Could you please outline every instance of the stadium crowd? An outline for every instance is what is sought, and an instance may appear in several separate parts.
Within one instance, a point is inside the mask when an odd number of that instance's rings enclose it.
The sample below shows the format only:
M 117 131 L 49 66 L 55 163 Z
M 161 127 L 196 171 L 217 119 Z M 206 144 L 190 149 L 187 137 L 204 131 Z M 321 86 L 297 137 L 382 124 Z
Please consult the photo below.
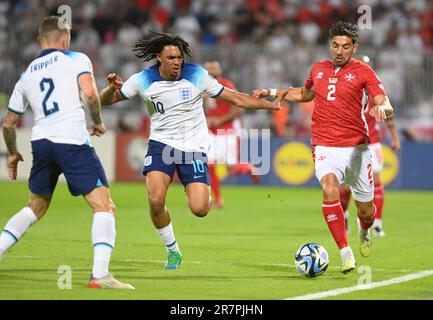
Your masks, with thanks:
M 433 78 L 433 0 L 372 0 L 356 1 L 334 0 L 99 0 L 88 1 L 73 0 L 67 3 L 72 9 L 72 38 L 71 49 L 85 52 L 92 60 L 98 86 L 103 87 L 106 74 L 115 71 L 125 78 L 144 68 L 142 64 L 133 54 L 131 46 L 137 40 L 150 35 L 150 30 L 177 33 L 192 45 L 194 62 L 203 63 L 209 59 L 218 59 L 222 64 L 225 76 L 236 84 L 240 91 L 250 92 L 257 87 L 286 87 L 290 85 L 301 85 L 314 60 L 327 57 L 327 32 L 332 23 L 337 20 L 358 21 L 366 11 L 357 11 L 362 4 L 370 7 L 372 15 L 372 28 L 361 29 L 359 42 L 362 53 L 369 55 L 395 106 L 397 118 L 409 119 L 420 118 L 433 120 Z M 47 14 L 57 14 L 57 9 L 64 2 L 56 0 L 10 0 L 0 2 L 0 95 L 8 95 L 26 64 L 37 55 L 39 49 L 35 40 L 38 21 Z M 304 136 L 309 134 L 309 115 L 312 106 L 306 105 L 300 108 L 286 106 L 286 110 L 273 117 L 266 111 L 253 114 L 244 113 L 244 123 L 245 127 L 264 128 L 272 126 L 276 135 Z M 140 112 L 145 116 L 144 105 L 138 100 L 132 100 L 116 108 L 107 118 L 109 127 L 116 127 L 119 122 L 123 128 L 135 130 L 143 124 L 134 117 L 127 116 L 129 112 Z

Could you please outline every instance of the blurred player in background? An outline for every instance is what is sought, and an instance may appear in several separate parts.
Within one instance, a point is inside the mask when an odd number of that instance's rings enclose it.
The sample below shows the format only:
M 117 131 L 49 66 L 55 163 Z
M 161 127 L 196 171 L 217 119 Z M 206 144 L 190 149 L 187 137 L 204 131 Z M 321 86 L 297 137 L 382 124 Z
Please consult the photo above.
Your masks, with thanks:
M 124 84 L 120 77 L 114 73 L 107 76 L 108 86 L 99 92 L 102 105 L 109 105 L 132 97 L 138 94 L 145 100 L 151 114 L 151 129 L 147 154 L 144 161 L 143 173 L 146 178 L 151 219 L 168 251 L 167 263 L 163 266 L 165 270 L 177 269 L 182 261 L 182 255 L 175 238 L 170 216 L 165 204 L 168 188 L 176 171 L 185 188 L 188 206 L 193 214 L 199 217 L 205 217 L 212 206 L 209 187 L 210 183 L 206 152 L 209 146 L 207 125 L 203 107 L 203 92 L 214 98 L 219 98 L 237 107 L 256 109 L 279 109 L 279 102 L 273 104 L 227 88 L 211 77 L 205 69 L 198 65 L 185 62 L 186 57 L 191 57 L 191 50 L 188 43 L 178 36 L 155 32 L 154 38 L 138 41 L 135 45 L 136 56 L 145 62 L 156 59 L 156 64 L 131 76 Z
M 0 257 L 26 233 L 30 227 L 44 216 L 50 204 L 60 173 L 64 174 L 71 194 L 75 196 L 83 195 L 93 212 L 92 240 L 94 249 L 94 257 L 92 274 L 88 286 L 92 288 L 135 289 L 131 285 L 122 283 L 114 278 L 109 272 L 109 264 L 115 241 L 115 206 L 111 199 L 104 170 L 99 159 L 90 143 L 90 138 L 87 130 L 83 105 L 89 109 L 92 121 L 92 135 L 102 136 L 106 131 L 101 116 L 101 107 L 95 82 L 91 62 L 85 54 L 67 50 L 70 42 L 70 28 L 66 25 L 62 27 L 57 16 L 45 17 L 39 28 L 39 40 L 42 50 L 37 58 L 32 61 L 17 83 L 11 96 L 7 113 L 3 123 L 3 133 L 9 154 L 7 159 L 8 173 L 11 180 L 16 180 L 18 163 L 23 159 L 16 146 L 16 125 L 30 103 L 36 119 L 31 138 L 33 162 L 29 180 L 30 197 L 28 205 L 12 217 L 7 223 L 0 237 Z
M 356 261 L 348 242 L 343 211 L 339 198 L 339 185 L 344 182 L 350 186 L 358 211 L 358 233 L 360 240 L 360 254 L 365 257 L 370 255 L 372 247 L 370 228 L 373 224 L 376 209 L 373 203 L 374 185 L 372 168 L 371 151 L 368 147 L 369 139 L 367 125 L 363 116 L 363 97 L 365 88 L 373 98 L 374 104 L 370 109 L 370 113 L 378 121 L 383 121 L 394 113 L 382 84 L 372 69 L 367 65 L 352 58 L 357 49 L 358 28 L 354 24 L 340 21 L 333 25 L 329 31 L 329 39 L 331 59 L 317 62 L 311 69 L 310 74 L 303 87 L 284 89 L 259 89 L 254 91 L 255 97 L 276 96 L 280 99 L 297 102 L 306 102 L 316 99 L 312 119 L 312 143 L 316 177 L 321 183 L 323 194 L 322 211 L 330 231 L 340 251 L 343 273 L 348 273 L 356 268 Z
M 374 182 L 374 204 L 377 210 L 374 223 L 372 227 L 372 234 L 377 236 L 384 237 L 385 233 L 383 230 L 382 219 L 385 194 L 383 183 L 382 185 L 380 174 L 383 168 L 383 161 L 382 146 L 380 142 L 379 125 L 374 117 L 370 115 L 369 111 L 372 106 L 374 106 L 374 99 L 370 96 L 365 95 L 367 107 L 364 114 L 368 127 L 368 131 L 370 139 L 369 147 L 372 153 L 373 172 Z M 350 202 L 351 194 L 349 186 L 343 183 L 340 187 L 340 200 L 345 216 L 346 230 L 349 231 L 349 215 L 348 207 Z M 391 148 L 393 152 L 397 152 L 401 146 L 400 141 L 395 123 L 394 117 L 387 117 L 385 121 L 388 129 L 391 135 Z M 369 57 L 362 55 L 358 60 L 369 65 L 370 61 Z
M 216 164 L 223 164 L 227 165 L 229 171 L 228 175 L 235 175 L 248 174 L 257 184 L 260 180 L 260 176 L 252 174 L 254 169 L 252 165 L 248 163 L 239 163 L 239 131 L 241 128 L 241 116 L 244 109 L 234 107 L 230 104 L 223 100 L 206 97 L 204 101 L 205 105 L 207 121 L 209 129 L 210 145 L 210 149 L 208 153 L 209 165 L 209 170 L 211 182 L 211 190 L 214 195 L 214 207 L 218 208 L 222 208 L 224 204 L 220 189 L 221 182 L 216 173 Z M 233 83 L 222 76 L 222 69 L 219 61 L 209 61 L 205 63 L 205 68 L 212 77 L 225 87 L 233 90 L 237 90 Z

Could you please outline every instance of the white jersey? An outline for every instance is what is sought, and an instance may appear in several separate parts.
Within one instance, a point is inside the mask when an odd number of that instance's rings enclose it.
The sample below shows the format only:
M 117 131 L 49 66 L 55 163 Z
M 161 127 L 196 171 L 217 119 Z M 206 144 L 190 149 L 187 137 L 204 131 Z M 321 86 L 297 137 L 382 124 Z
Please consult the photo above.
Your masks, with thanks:
M 124 83 L 120 91 L 123 96 L 128 99 L 138 94 L 145 100 L 151 117 L 151 127 L 149 139 L 163 143 L 181 151 L 190 152 L 207 152 L 209 148 L 208 131 L 207 124 L 203 108 L 203 91 L 212 97 L 216 97 L 225 89 L 217 80 L 210 76 L 204 68 L 195 64 L 185 63 L 179 79 L 175 81 L 167 81 L 161 78 L 157 64 L 151 67 L 133 75 Z
M 32 141 L 46 139 L 56 143 L 75 144 L 79 145 L 90 143 L 89 134 L 87 130 L 84 109 L 80 97 L 78 82 L 78 77 L 85 73 L 92 73 L 92 63 L 86 55 L 78 52 L 48 49 L 42 51 L 36 59 L 32 61 L 17 83 L 10 99 L 8 109 L 18 114 L 23 114 L 29 104 L 34 112 L 35 122 L 32 131 Z

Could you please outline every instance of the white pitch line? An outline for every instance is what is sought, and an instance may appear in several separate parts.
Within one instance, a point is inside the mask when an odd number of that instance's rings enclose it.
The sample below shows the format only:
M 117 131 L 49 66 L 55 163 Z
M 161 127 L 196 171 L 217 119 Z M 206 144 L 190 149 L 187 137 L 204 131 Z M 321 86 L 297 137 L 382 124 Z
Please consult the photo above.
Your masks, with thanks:
M 433 270 L 427 270 L 418 273 L 410 274 L 405 276 L 394 278 L 388 280 L 355 286 L 346 288 L 342 288 L 321 292 L 299 296 L 283 299 L 284 300 L 309 300 L 325 298 L 338 295 L 350 293 L 355 291 L 368 290 L 380 287 L 392 285 L 400 283 L 414 280 L 426 277 L 433 275 Z

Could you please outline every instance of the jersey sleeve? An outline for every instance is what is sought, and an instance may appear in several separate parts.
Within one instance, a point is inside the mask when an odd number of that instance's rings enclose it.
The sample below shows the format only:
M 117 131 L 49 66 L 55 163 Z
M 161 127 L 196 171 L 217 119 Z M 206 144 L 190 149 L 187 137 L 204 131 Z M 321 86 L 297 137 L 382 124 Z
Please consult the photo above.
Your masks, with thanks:
M 215 98 L 219 96 L 225 87 L 221 84 L 214 78 L 208 74 L 207 70 L 200 66 L 199 65 L 197 69 L 195 72 L 195 78 L 199 81 L 196 81 L 196 86 L 202 91 L 208 94 L 210 97 Z
M 72 51 L 68 51 L 66 54 L 72 59 L 76 68 L 77 72 L 77 78 L 83 74 L 93 74 L 93 67 L 91 62 L 89 58 L 86 54 L 79 52 Z
M 372 68 L 366 65 L 365 67 L 365 71 L 363 73 L 365 76 L 365 87 L 367 90 L 370 96 L 374 98 L 375 96 L 383 94 L 383 95 L 387 95 L 386 91 L 381 81 Z
M 312 72 L 313 74 L 313 70 L 314 66 L 310 71 L 309 75 L 304 84 L 304 87 L 308 90 L 312 90 L 310 89 L 314 86 Z
M 21 78 L 16 84 L 9 101 L 8 110 L 21 115 L 24 113 L 28 105 L 28 101 L 25 95 L 23 87 L 23 82 Z
M 138 76 L 136 73 L 129 78 L 127 80 L 123 85 L 121 89 L 120 90 L 121 95 L 126 99 L 129 99 L 136 95 L 139 91 L 138 84 Z

